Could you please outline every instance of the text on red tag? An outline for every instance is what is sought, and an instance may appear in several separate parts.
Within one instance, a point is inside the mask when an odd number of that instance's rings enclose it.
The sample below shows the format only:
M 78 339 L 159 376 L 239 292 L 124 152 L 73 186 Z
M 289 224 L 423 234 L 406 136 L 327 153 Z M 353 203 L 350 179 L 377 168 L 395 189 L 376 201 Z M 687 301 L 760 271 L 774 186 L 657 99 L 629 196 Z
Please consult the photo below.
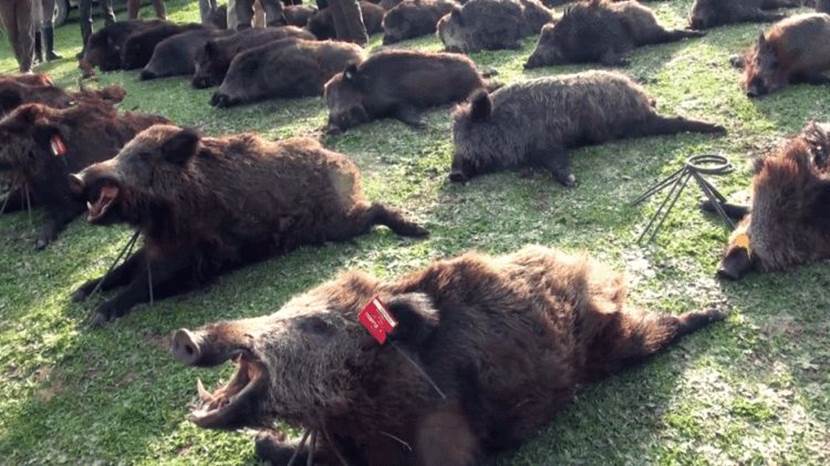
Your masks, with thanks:
M 379 298 L 375 297 L 367 304 L 359 314 L 359 321 L 375 339 L 382 345 L 386 342 L 388 334 L 397 326 L 397 322 L 388 312 Z

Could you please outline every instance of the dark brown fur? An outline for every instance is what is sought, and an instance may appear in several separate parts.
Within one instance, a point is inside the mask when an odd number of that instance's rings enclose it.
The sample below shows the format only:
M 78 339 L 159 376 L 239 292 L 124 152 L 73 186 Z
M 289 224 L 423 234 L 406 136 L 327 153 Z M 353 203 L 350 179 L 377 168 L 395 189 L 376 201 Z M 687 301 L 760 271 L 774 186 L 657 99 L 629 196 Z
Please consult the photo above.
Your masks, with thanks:
M 349 64 L 361 62 L 365 55 L 363 49 L 355 44 L 337 41 L 312 41 L 297 39 L 284 39 L 277 42 L 254 48 L 239 54 L 234 58 L 223 82 L 211 99 L 210 104 L 221 108 L 273 98 L 281 98 L 319 96 L 323 94 L 324 86 L 334 75 L 344 70 Z
M 147 80 L 180 75 L 190 75 L 194 74 L 196 56 L 208 41 L 230 36 L 235 32 L 224 29 L 202 28 L 174 35 L 158 43 L 153 52 L 152 56 L 140 74 L 141 80 Z
M 515 447 L 554 420 L 558 412 L 570 402 L 581 385 L 596 382 L 661 352 L 681 337 L 724 317 L 714 310 L 675 315 L 644 312 L 627 304 L 624 278 L 598 262 L 535 245 L 508 256 L 491 257 L 473 253 L 441 261 L 396 280 L 382 281 L 360 273 L 349 273 L 295 298 L 273 315 L 206 326 L 196 331 L 179 330 L 173 337 L 173 354 L 188 365 L 215 366 L 241 351 L 240 370 L 229 385 L 255 374 L 249 392 L 218 412 L 195 410 L 191 420 L 206 428 L 265 427 L 277 419 L 298 427 L 316 430 L 329 439 L 348 464 L 376 466 L 413 465 L 472 466 L 501 450 Z M 358 323 L 358 312 L 377 295 L 399 324 L 389 338 L 419 363 L 446 396 L 443 400 L 422 375 L 388 344 L 380 347 Z M 261 435 L 256 451 L 274 464 L 285 464 L 297 447 Z M 314 464 L 339 465 L 332 443 L 320 441 Z M 215 405 L 242 389 L 239 385 L 228 392 L 202 393 L 206 406 Z M 307 461 L 304 449 L 299 465 Z
M 406 0 L 388 11 L 384 17 L 382 23 L 384 31 L 383 43 L 386 45 L 417 37 L 435 33 L 438 21 L 445 15 L 450 13 L 453 8 L 458 5 L 454 0 Z
M 81 67 L 90 72 L 92 67 L 97 67 L 102 71 L 112 71 L 122 68 L 122 53 L 126 42 L 130 35 L 164 24 L 164 22 L 156 20 L 150 21 L 131 20 L 116 22 L 92 34 L 90 38 L 81 61 Z
M 66 224 L 83 211 L 84 203 L 71 195 L 67 179 L 68 174 L 82 169 L 91 164 L 110 158 L 139 131 L 153 124 L 167 121 L 160 117 L 131 113 L 118 114 L 108 102 L 80 100 L 77 105 L 64 109 L 57 109 L 38 104 L 29 104 L 19 107 L 0 123 L 0 170 L 9 172 L 16 181 L 17 189 L 11 193 L 6 211 L 22 209 L 25 190 L 27 186 L 33 203 L 45 208 L 47 212 L 46 222 L 41 228 L 36 245 L 39 250 L 56 238 Z M 53 155 L 50 146 L 51 139 L 57 134 L 66 146 L 67 153 L 60 157 Z
M 455 7 L 450 14 L 442 17 L 437 26 L 438 35 L 448 51 L 468 53 L 484 50 L 513 49 L 521 49 L 521 39 L 529 35 L 538 34 L 545 24 L 553 20 L 552 13 L 537 0 L 472 0 L 459 7 Z
M 293 26 L 285 27 L 251 28 L 240 31 L 232 36 L 220 39 L 208 41 L 202 49 L 197 52 L 195 63 L 195 70 L 191 85 L 197 88 L 204 88 L 220 85 L 226 74 L 234 57 L 242 52 L 287 38 L 292 38 L 315 40 L 314 35 L 307 31 Z
M 185 24 L 176 24 L 163 22 L 163 23 L 132 33 L 124 43 L 123 49 L 121 53 L 121 67 L 126 70 L 143 68 L 150 60 L 157 45 L 164 40 L 175 35 L 185 32 L 205 28 L 200 24 L 195 23 Z
M 780 20 L 786 17 L 786 14 L 771 12 L 765 10 L 787 7 L 795 7 L 800 6 L 800 0 L 696 0 L 692 8 L 690 20 L 690 26 L 694 29 L 705 29 L 728 24 L 744 22 L 771 22 Z
M 830 15 L 818 13 L 790 17 L 777 23 L 767 32 L 760 35 L 757 44 L 748 51 L 743 61 L 745 67 L 743 85 L 748 96 L 757 97 L 774 92 L 792 83 L 830 84 L 830 79 L 823 73 L 830 69 Z
M 125 314 L 135 305 L 149 300 L 147 266 L 152 270 L 152 287 L 157 298 L 179 293 L 229 269 L 276 254 L 289 252 L 301 245 L 346 240 L 369 232 L 373 225 L 386 225 L 400 235 L 423 236 L 427 231 L 404 219 L 399 211 L 364 200 L 358 168 L 347 156 L 326 150 L 316 140 L 300 138 L 273 143 L 249 134 L 218 138 L 203 138 L 194 131 L 171 126 L 157 125 L 141 133 L 113 159 L 89 167 L 74 177 L 74 190 L 93 203 L 87 218 L 95 224 L 128 223 L 142 233 L 144 246 L 108 277 L 102 285 L 103 290 L 126 286 L 120 294 L 97 308 L 95 322 L 101 323 Z M 100 281 L 94 279 L 75 293 L 78 299 L 84 299 Z
M 830 175 L 830 125 L 810 124 L 797 136 L 775 153 L 758 161 L 752 183 L 752 201 L 751 212 L 743 218 L 731 236 L 719 268 L 719 276 L 737 280 L 753 269 L 766 272 L 785 270 L 796 266 L 830 258 Z M 743 245 L 748 242 L 749 248 Z

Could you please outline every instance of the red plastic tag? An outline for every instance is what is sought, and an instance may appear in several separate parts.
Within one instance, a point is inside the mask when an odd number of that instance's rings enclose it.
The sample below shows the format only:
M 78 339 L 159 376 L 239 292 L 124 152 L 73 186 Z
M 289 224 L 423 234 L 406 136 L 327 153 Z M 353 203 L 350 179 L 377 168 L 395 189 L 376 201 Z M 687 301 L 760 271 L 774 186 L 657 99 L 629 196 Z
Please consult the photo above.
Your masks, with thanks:
M 374 297 L 363 309 L 359 314 L 359 321 L 376 340 L 382 345 L 386 342 L 388 334 L 397 326 L 397 322 L 388 312 L 378 297 Z
M 51 137 L 50 144 L 52 152 L 55 157 L 62 157 L 66 154 L 67 150 L 66 146 L 60 135 L 56 134 Z

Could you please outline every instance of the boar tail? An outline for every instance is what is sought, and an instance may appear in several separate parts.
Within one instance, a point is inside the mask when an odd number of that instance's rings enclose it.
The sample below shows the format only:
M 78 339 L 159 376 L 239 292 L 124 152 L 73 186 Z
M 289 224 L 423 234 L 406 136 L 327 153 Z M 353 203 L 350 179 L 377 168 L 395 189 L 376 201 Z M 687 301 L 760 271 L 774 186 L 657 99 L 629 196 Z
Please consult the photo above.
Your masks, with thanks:
M 722 126 L 702 121 L 680 117 L 665 117 L 658 115 L 652 115 L 649 119 L 638 128 L 637 132 L 642 136 L 668 135 L 686 132 L 721 134 L 726 134 L 726 129 Z

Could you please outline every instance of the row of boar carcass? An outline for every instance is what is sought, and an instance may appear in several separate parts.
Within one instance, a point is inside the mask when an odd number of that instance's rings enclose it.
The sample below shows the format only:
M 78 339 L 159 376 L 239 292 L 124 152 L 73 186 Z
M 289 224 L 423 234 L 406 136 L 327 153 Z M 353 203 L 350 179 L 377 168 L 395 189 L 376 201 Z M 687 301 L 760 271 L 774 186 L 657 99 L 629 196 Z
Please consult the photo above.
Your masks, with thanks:
M 349 273 L 292 300 L 274 315 L 175 331 L 170 350 L 183 364 L 210 367 L 233 360 L 238 369 L 227 384 L 211 392 L 197 382 L 198 400 L 188 418 L 205 429 L 265 428 L 256 441 L 257 455 L 273 464 L 289 464 L 298 458 L 307 464 L 471 465 L 500 450 L 516 445 L 553 419 L 581 385 L 594 382 L 660 352 L 679 338 L 725 317 L 717 308 L 678 315 L 647 313 L 626 304 L 625 283 L 620 275 L 589 259 L 535 245 L 498 258 L 472 253 L 435 263 L 400 279 L 383 282 L 363 274 Z M 143 234 L 143 246 L 107 276 L 83 285 L 73 297 L 83 299 L 96 287 L 124 290 L 97 309 L 95 324 L 121 316 L 135 303 L 146 301 L 151 287 L 159 298 L 180 292 L 225 270 L 306 244 L 345 240 L 368 232 L 375 225 L 385 225 L 402 236 L 423 237 L 427 231 L 394 209 L 363 198 L 358 169 L 350 159 L 304 137 L 271 143 L 249 133 L 214 139 L 173 125 L 160 117 L 117 112 L 112 104 L 124 95 L 109 89 L 69 95 L 57 89 L 42 103 L 25 103 L 11 110 L 0 123 L 0 167 L 30 189 L 35 201 L 52 214 L 75 215 L 85 203 L 90 224 L 127 223 Z M 620 100 L 613 109 L 587 108 L 574 116 L 609 126 L 598 138 L 623 137 L 629 116 L 652 124 L 717 131 L 714 125 L 656 116 L 642 90 L 624 76 L 598 72 L 504 88 L 483 111 L 480 96 L 457 114 L 457 125 L 466 126 L 497 118 L 512 105 L 534 105 L 537 116 L 563 93 L 572 92 L 575 99 L 608 98 Z M 398 350 L 379 345 L 358 323 L 359 314 L 368 302 L 398 324 L 387 336 Z M 276 419 L 313 432 L 308 446 L 289 443 L 271 430 Z M 49 86 L 45 77 L 3 77 L 0 85 Z M 573 128 L 561 129 L 562 138 L 573 137 Z M 620 108 L 636 102 L 632 112 Z M 534 101 L 542 93 L 550 101 Z
M 186 365 L 210 367 L 232 360 L 238 369 L 227 383 L 210 392 L 197 382 L 198 399 L 188 418 L 205 429 L 266 428 L 256 439 L 257 455 L 273 464 L 289 464 L 291 457 L 315 464 L 473 465 L 495 452 L 519 444 L 552 420 L 582 385 L 596 381 L 658 353 L 680 338 L 724 317 L 717 308 L 678 315 L 649 313 L 626 304 L 625 282 L 619 274 L 590 259 L 535 245 L 498 258 L 472 253 L 440 261 L 398 279 L 382 281 L 361 273 L 348 273 L 295 298 L 272 315 L 175 331 L 170 343 L 172 354 Z M 346 240 L 383 224 L 401 236 L 424 237 L 428 232 L 397 210 L 363 198 L 358 169 L 350 159 L 304 137 L 271 143 L 249 133 L 213 139 L 173 125 L 160 117 L 118 112 L 112 106 L 124 93 L 112 88 L 69 94 L 55 88 L 44 103 L 21 104 L 0 121 L 0 167 L 29 188 L 35 201 L 53 215 L 76 215 L 86 203 L 86 218 L 92 224 L 127 223 L 143 234 L 143 246 L 109 275 L 83 285 L 74 298 L 85 299 L 95 287 L 123 290 L 96 310 L 96 324 L 121 316 L 148 297 L 150 286 L 159 298 L 181 292 L 223 271 L 307 244 Z M 481 88 L 455 113 L 453 175 L 467 177 L 499 168 L 530 164 L 543 166 L 568 184 L 566 150 L 581 143 L 683 131 L 724 132 L 718 125 L 655 114 L 652 99 L 627 77 L 609 72 L 589 72 L 568 76 L 531 80 L 488 93 Z M 731 272 L 752 266 L 773 269 L 826 257 L 824 209 L 830 126 L 811 125 L 779 151 L 757 163 L 752 211 L 729 205 L 730 213 L 747 216 L 733 235 L 723 265 Z M 398 346 L 394 351 L 377 343 L 360 325 L 358 316 L 369 302 L 398 324 L 386 337 Z M 303 446 L 286 441 L 270 429 L 276 419 L 309 431 L 319 439 Z M 26 76 L 0 79 L 0 89 L 10 85 L 50 86 L 47 78 Z

